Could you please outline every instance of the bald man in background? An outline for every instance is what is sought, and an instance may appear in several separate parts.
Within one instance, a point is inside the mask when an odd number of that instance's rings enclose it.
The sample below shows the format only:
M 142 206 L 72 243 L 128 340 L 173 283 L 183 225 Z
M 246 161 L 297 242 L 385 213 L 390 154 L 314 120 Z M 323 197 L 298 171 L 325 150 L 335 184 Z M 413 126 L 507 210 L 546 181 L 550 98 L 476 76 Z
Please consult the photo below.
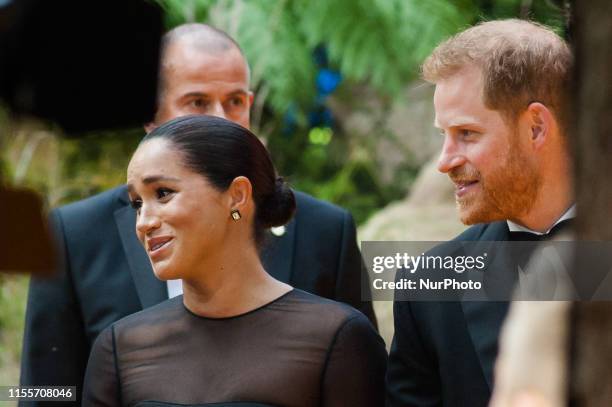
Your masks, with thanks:
M 61 385 L 78 387 L 76 400 L 81 400 L 81 386 L 91 345 L 99 332 L 116 320 L 182 293 L 181 281 L 160 281 L 155 278 L 147 256 L 135 234 L 135 211 L 130 207 L 125 186 L 120 186 L 95 196 L 54 210 L 50 218 L 63 263 L 56 278 L 49 280 L 32 280 L 28 300 L 22 362 L 21 385 Z M 249 87 L 249 69 L 246 59 L 236 42 L 223 32 L 202 24 L 189 24 L 178 27 L 166 34 L 162 42 L 161 74 L 157 113 L 153 121 L 145 126 L 147 132 L 172 118 L 194 114 L 206 114 L 222 117 L 250 128 L 250 109 L 254 96 Z M 271 230 L 262 257 L 265 268 L 274 277 L 306 291 L 349 304 L 360 310 L 376 325 L 371 303 L 361 301 L 362 261 L 357 245 L 354 221 L 346 210 L 295 191 L 297 206 L 296 217 L 285 226 Z

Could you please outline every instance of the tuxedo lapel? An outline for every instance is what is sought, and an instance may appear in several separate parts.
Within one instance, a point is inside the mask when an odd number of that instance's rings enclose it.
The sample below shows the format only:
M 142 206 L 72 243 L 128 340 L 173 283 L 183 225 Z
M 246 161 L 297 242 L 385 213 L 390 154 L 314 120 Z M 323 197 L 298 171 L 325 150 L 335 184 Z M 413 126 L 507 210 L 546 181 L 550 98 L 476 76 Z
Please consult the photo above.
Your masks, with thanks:
M 493 368 L 498 349 L 498 339 L 501 327 L 506 316 L 509 306 L 509 302 L 479 301 L 464 301 L 461 303 L 468 331 L 471 338 L 486 381 L 490 389 L 492 389 L 493 381 Z M 479 241 L 504 241 L 509 239 L 509 231 L 506 222 L 497 222 L 488 226 L 481 236 L 477 237 Z
M 267 241 L 261 256 L 264 267 L 269 274 L 280 281 L 290 284 L 292 276 L 294 250 L 296 237 L 296 222 L 293 218 L 285 227 L 284 234 L 277 236 L 267 231 Z
M 119 233 L 128 264 L 130 268 L 136 289 L 143 309 L 149 307 L 167 299 L 167 289 L 165 283 L 157 279 L 152 270 L 149 259 L 141 244 L 136 237 L 135 228 L 136 219 L 135 212 L 127 203 L 127 198 L 122 196 L 121 200 L 125 200 L 125 204 L 114 212 L 115 220 Z M 125 195 L 125 191 L 122 191 L 122 195 Z

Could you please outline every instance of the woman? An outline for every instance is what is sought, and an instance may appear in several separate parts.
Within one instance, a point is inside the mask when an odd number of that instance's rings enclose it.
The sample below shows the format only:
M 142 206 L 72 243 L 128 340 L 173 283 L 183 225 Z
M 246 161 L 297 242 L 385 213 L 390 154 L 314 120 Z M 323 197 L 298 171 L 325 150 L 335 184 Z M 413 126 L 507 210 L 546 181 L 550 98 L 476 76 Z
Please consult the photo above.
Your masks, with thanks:
M 293 193 L 282 179 L 277 176 L 266 149 L 252 133 L 238 125 L 223 119 L 205 116 L 191 116 L 173 120 L 147 135 L 132 158 L 128 168 L 128 188 L 131 202 L 137 211 L 137 235 L 147 251 L 156 276 L 161 280 L 182 279 L 184 294 L 116 322 L 100 334 L 93 347 L 86 373 L 83 397 L 83 405 L 102 406 L 134 405 L 143 406 L 190 405 L 239 406 L 377 406 L 383 404 L 386 354 L 383 343 L 364 315 L 348 306 L 303 292 L 276 280 L 265 272 L 258 255 L 266 228 L 287 223 L 296 208 Z

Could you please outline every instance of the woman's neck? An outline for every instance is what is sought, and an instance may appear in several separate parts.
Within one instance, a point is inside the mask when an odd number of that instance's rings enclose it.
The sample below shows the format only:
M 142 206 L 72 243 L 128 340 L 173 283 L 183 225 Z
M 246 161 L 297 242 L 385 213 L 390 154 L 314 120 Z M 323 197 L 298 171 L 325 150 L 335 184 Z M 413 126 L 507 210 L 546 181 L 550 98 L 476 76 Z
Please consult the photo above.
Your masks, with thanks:
M 193 278 L 183 279 L 183 302 L 188 309 L 197 315 L 216 318 L 229 317 L 242 314 L 262 306 L 270 302 L 291 290 L 290 286 L 275 279 L 265 272 L 255 248 L 233 252 L 220 253 L 200 268 Z

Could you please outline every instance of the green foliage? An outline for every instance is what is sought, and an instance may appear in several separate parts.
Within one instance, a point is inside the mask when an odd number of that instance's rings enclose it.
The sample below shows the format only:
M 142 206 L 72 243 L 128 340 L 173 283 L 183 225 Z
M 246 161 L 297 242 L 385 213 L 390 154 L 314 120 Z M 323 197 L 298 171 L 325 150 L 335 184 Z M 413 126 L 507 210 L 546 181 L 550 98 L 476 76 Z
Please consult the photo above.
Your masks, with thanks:
M 567 17 L 565 9 L 554 2 L 550 0 L 534 0 L 530 1 L 520 0 L 476 0 L 475 3 L 480 10 L 479 20 L 489 20 L 507 18 L 525 18 L 542 23 L 551 27 L 560 35 L 564 35 Z M 556 3 L 565 3 L 563 0 Z
M 27 295 L 27 284 L 28 280 L 26 277 L 17 275 L 13 276 L 5 275 L 0 273 L 0 385 L 17 385 L 19 380 L 19 364 L 23 333 L 23 325 Z
M 200 1 L 158 0 L 168 14 L 166 20 L 169 28 L 190 21 L 211 22 L 208 17 L 215 6 L 227 16 L 226 20 L 212 21 L 213 25 L 223 28 L 239 42 L 251 64 L 255 87 L 263 80 L 270 88 L 269 104 L 282 115 L 290 105 L 297 105 L 300 109 L 309 108 L 313 100 L 316 69 L 312 55 L 313 48 L 321 44 L 326 45 L 332 64 L 349 80 L 366 82 L 385 94 L 396 95 L 403 85 L 415 77 L 420 63 L 438 42 L 473 21 L 478 11 L 470 1 L 423 0 L 334 0 L 226 1 Z M 204 16 L 195 20 L 186 16 Z
M 308 145 L 304 152 L 304 166 L 299 173 L 309 175 L 306 177 L 297 175 L 291 178 L 291 182 L 297 189 L 307 191 L 320 198 L 351 209 L 353 215 L 358 224 L 364 222 L 371 213 L 371 208 L 380 207 L 386 203 L 385 196 L 386 192 L 384 188 L 378 181 L 376 175 L 376 169 L 370 159 L 359 159 L 349 160 L 347 164 L 342 166 L 332 164 L 330 151 L 324 145 Z M 358 187 L 370 191 L 367 195 L 359 192 Z
M 355 81 L 365 81 L 385 94 L 397 95 L 398 91 L 418 73 L 418 66 L 436 44 L 473 20 L 477 10 L 465 1 L 451 2 L 444 0 L 390 0 L 364 1 L 339 0 L 335 1 L 310 1 L 298 2 L 300 9 L 300 18 L 297 22 L 307 41 L 305 45 L 311 49 L 320 44 L 326 44 L 332 61 L 347 79 Z
M 91 134 L 82 139 L 70 140 L 61 140 L 59 152 L 63 163 L 61 176 L 63 180 L 57 203 L 64 203 L 79 200 L 117 186 L 126 182 L 126 170 L 130 159 L 144 133 L 144 129 L 138 128 L 120 131 L 106 132 Z
M 254 83 L 257 87 L 262 81 L 270 88 L 269 104 L 275 111 L 281 114 L 287 111 L 289 106 L 297 106 L 303 114 L 303 109 L 310 106 L 315 95 L 315 67 L 312 55 L 312 48 L 307 46 L 304 35 L 298 28 L 297 22 L 303 17 L 297 14 L 295 1 L 264 1 L 260 2 L 242 2 L 237 25 L 236 39 L 243 49 L 251 65 Z
M 1 173 L 0 182 L 30 188 L 39 192 L 47 199 L 47 204 L 52 207 L 85 198 L 121 184 L 125 183 L 127 164 L 138 143 L 145 133 L 143 129 L 93 133 L 82 139 L 62 139 L 60 130 L 48 124 L 31 122 L 21 122 L 11 123 L 7 120 L 0 123 L 6 131 L 0 141 L 2 145 L 0 156 Z
M 281 137 L 273 138 L 269 147 L 278 166 L 284 168 L 292 186 L 299 190 L 305 191 L 317 197 L 350 209 L 358 225 L 364 223 L 376 208 L 381 208 L 389 202 L 402 198 L 405 194 L 407 185 L 411 185 L 418 171 L 417 167 L 411 166 L 409 162 L 397 169 L 394 182 L 385 184 L 380 181 L 378 160 L 368 152 L 373 148 L 366 145 L 374 144 L 375 140 L 369 143 L 363 142 L 354 147 L 346 148 L 350 142 L 343 133 L 335 134 L 331 129 L 313 128 L 306 137 Z M 275 151 L 282 151 L 281 160 L 276 159 Z M 300 148 L 295 148 L 295 143 L 299 143 Z
M 215 2 L 215 0 L 165 0 L 156 2 L 162 6 L 164 11 L 166 22 L 170 27 L 182 24 L 186 22 L 197 22 L 206 21 L 208 18 L 208 11 Z

